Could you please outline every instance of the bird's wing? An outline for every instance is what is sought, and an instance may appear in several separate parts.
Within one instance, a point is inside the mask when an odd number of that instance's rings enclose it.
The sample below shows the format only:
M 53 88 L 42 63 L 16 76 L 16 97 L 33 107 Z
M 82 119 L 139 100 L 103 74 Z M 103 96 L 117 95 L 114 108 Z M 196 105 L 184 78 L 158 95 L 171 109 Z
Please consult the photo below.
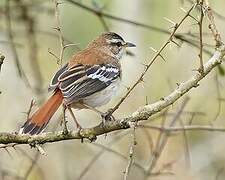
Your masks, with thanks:
M 51 80 L 49 86 L 48 91 L 50 91 L 48 92 L 53 91 L 58 87 L 59 83 L 58 79 L 61 74 L 68 70 L 68 63 L 66 63 L 62 68 L 58 70 Z
M 81 65 L 79 64 L 68 69 L 68 65 L 66 68 L 64 67 L 56 73 L 56 74 L 53 78 L 52 82 L 49 87 L 53 87 L 53 89 L 57 86 L 62 92 L 66 104 L 70 104 L 74 102 L 78 101 L 90 95 L 102 90 L 108 86 L 114 81 L 120 77 L 120 67 L 115 65 L 116 64 L 107 64 L 91 65 L 93 66 L 87 65 Z

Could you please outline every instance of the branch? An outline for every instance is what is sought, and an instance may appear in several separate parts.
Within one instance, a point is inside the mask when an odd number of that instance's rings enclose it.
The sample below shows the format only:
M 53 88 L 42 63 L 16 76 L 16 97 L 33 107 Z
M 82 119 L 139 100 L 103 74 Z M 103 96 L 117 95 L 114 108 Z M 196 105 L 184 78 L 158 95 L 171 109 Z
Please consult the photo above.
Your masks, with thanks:
M 0 144 L 8 144 L 12 143 L 21 144 L 41 144 L 54 142 L 66 140 L 87 138 L 91 140 L 95 139 L 97 136 L 114 131 L 122 129 L 126 129 L 130 127 L 130 123 L 138 121 L 148 120 L 148 118 L 166 108 L 177 101 L 179 99 L 186 93 L 192 89 L 198 87 L 198 83 L 207 75 L 218 65 L 222 63 L 222 60 L 225 54 L 225 46 L 221 45 L 214 53 L 212 57 L 204 64 L 204 70 L 202 74 L 196 71 L 194 73 L 189 79 L 182 83 L 180 83 L 178 87 L 171 93 L 167 96 L 152 104 L 149 104 L 140 108 L 129 116 L 124 118 L 113 121 L 106 122 L 105 126 L 100 124 L 92 128 L 87 128 L 83 129 L 79 132 L 73 131 L 69 131 L 68 134 L 65 134 L 61 131 L 53 133 L 54 132 L 45 133 L 38 135 L 33 136 L 27 135 L 21 135 L 13 133 L 0 133 Z
M 19 60 L 19 58 L 17 52 L 16 46 L 14 42 L 14 38 L 12 24 L 11 12 L 10 5 L 10 1 L 5 1 L 5 14 L 6 30 L 8 37 L 9 42 L 11 51 L 12 51 L 13 60 L 15 61 L 15 65 L 16 65 L 17 72 L 20 78 L 22 78 L 22 79 L 27 87 L 31 88 L 31 85 L 29 81 L 28 82 L 28 77 L 27 77 L 21 64 Z
M 24 23 L 26 36 L 25 38 L 27 42 L 28 46 L 28 52 L 29 68 L 33 71 L 31 71 L 33 79 L 33 84 L 31 88 L 31 89 L 35 94 L 36 95 L 40 97 L 40 99 L 44 97 L 41 97 L 41 94 L 43 86 L 43 79 L 41 71 L 41 66 L 38 61 L 38 39 L 36 31 L 35 31 L 37 27 L 36 21 L 36 17 L 31 13 L 31 11 L 25 2 L 26 1 L 19 0 L 14 2 L 17 4 L 15 4 L 18 8 L 20 13 L 18 16 L 22 21 Z
M 179 23 L 174 23 L 174 28 L 170 35 L 168 39 L 161 47 L 158 51 L 156 50 L 154 50 L 156 53 L 151 60 L 146 66 L 145 70 L 142 72 L 140 76 L 133 85 L 134 86 L 131 86 L 127 92 L 123 97 L 115 106 L 111 111 L 111 113 L 115 112 L 125 100 L 130 94 L 134 89 L 143 79 L 145 75 L 150 68 L 156 60 L 159 56 L 160 57 L 164 60 L 163 56 L 161 54 L 164 49 L 172 42 L 174 42 L 173 39 L 174 36 L 175 38 L 175 34 L 176 32 L 185 20 L 186 18 L 190 16 L 191 11 L 194 9 L 195 5 L 194 3 L 191 8 L 186 12 L 185 16 L 181 19 Z
M 72 0 L 65 0 L 68 2 L 82 9 L 95 15 L 99 18 L 103 18 L 112 20 L 123 23 L 131 25 L 153 31 L 158 32 L 164 34 L 170 35 L 172 33 L 169 31 L 156 26 L 150 25 L 133 20 L 128 19 L 113 15 L 103 11 L 103 9 L 99 8 L 94 8 L 85 5 L 80 2 Z M 184 36 L 179 34 L 174 34 L 174 37 L 192 46 L 199 49 L 199 45 L 195 43 L 191 38 L 191 40 Z M 203 47 L 203 51 L 207 54 L 211 55 L 211 52 L 204 48 Z M 193 2 L 192 4 L 194 4 Z
M 170 134 L 166 131 L 161 131 L 157 139 L 155 147 L 152 152 L 150 158 L 150 162 L 148 166 L 147 171 L 151 174 L 157 163 L 168 141 L 169 137 Z M 169 127 L 173 127 L 179 119 L 183 111 L 189 100 L 188 96 L 182 103 L 182 104 L 180 108 L 175 115 L 172 120 L 169 124 Z M 162 127 L 164 127 L 166 118 L 162 122 L 161 128 Z
M 60 65 L 60 67 L 62 67 L 63 59 L 64 52 L 65 48 L 64 47 L 65 45 L 63 36 L 62 31 L 60 19 L 59 10 L 59 2 L 56 0 L 54 0 L 55 6 L 55 14 L 57 25 L 56 29 L 58 32 L 59 39 L 61 48 L 60 51 L 59 62 L 56 63 Z

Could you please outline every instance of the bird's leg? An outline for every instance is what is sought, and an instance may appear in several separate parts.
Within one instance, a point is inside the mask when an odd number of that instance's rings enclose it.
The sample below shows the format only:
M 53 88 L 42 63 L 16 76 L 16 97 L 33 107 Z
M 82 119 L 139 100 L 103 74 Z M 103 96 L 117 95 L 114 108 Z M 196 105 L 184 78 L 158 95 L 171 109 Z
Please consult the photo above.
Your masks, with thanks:
M 62 126 L 63 124 L 63 134 L 68 134 L 68 129 L 66 123 L 67 125 L 66 116 L 66 109 L 67 109 L 66 105 L 63 104 L 63 117 L 61 123 Z
M 75 123 L 78 130 L 81 130 L 82 128 L 78 121 L 77 120 L 70 106 L 67 107 Z
M 112 114 L 112 109 L 110 109 L 106 112 L 102 112 L 97 109 L 93 107 L 91 107 L 85 104 L 84 106 L 88 109 L 90 109 L 97 113 L 101 115 L 102 119 L 102 122 L 104 126 L 106 122 L 106 121 L 115 120 L 115 119 Z

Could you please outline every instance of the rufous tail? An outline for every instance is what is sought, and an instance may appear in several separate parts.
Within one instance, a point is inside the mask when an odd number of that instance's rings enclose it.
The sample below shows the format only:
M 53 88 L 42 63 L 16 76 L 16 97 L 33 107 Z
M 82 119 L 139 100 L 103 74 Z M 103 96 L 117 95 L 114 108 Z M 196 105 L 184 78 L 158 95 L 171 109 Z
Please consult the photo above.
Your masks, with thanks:
M 60 90 L 57 90 L 47 101 L 47 102 L 38 109 L 25 123 L 21 128 L 19 132 L 19 133 L 26 134 L 32 134 L 30 135 L 39 134 L 44 129 L 54 114 L 62 103 L 63 99 L 63 96 Z

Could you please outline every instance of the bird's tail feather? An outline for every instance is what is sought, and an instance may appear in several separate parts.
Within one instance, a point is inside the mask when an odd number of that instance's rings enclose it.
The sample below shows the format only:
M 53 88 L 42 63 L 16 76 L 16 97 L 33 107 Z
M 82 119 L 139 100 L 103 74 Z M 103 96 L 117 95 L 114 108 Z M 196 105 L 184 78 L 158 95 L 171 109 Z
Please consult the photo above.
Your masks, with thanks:
M 32 134 L 30 135 L 39 134 L 45 128 L 51 118 L 57 110 L 62 103 L 63 97 L 61 92 L 60 91 L 56 91 L 47 101 L 47 102 L 43 105 L 33 114 L 31 118 L 29 118 L 21 128 L 19 132 L 19 133 L 26 134 Z

